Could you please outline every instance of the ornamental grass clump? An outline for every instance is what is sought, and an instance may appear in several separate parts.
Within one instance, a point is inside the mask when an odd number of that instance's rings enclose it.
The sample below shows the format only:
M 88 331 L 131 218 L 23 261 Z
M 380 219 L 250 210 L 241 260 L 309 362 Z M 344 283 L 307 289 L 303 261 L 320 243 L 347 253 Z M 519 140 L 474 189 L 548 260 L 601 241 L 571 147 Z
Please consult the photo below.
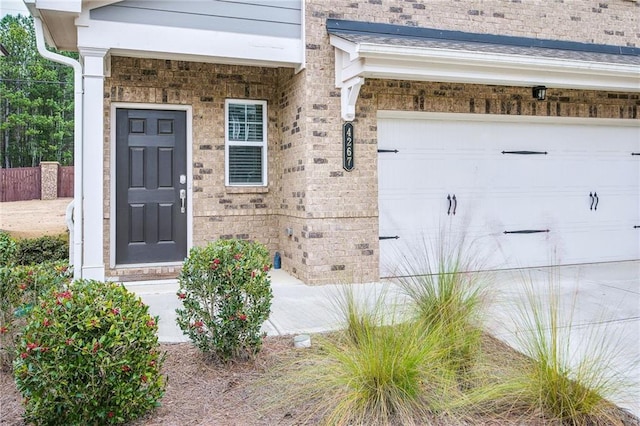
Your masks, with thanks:
M 570 306 L 561 300 L 559 284 L 551 276 L 543 292 L 530 280 L 525 280 L 524 296 L 517 312 L 516 326 L 519 331 L 516 336 L 520 348 L 530 360 L 507 385 L 507 399 L 511 400 L 511 404 L 523 404 L 532 410 L 544 413 L 547 418 L 556 419 L 567 425 L 610 425 L 621 424 L 620 412 L 610 401 L 612 397 L 626 395 L 636 399 L 638 395 L 630 395 L 632 387 L 621 374 L 612 368 L 622 342 L 616 340 L 616 333 L 605 326 L 597 330 L 592 324 L 590 330 L 586 330 L 579 341 L 573 338 L 579 332 L 573 323 L 575 297 Z M 630 372 L 638 367 L 638 359 L 628 361 Z
M 363 302 L 355 298 L 351 290 L 347 290 L 334 301 L 339 309 L 345 328 L 341 331 L 316 338 L 315 349 L 301 357 L 273 382 L 279 386 L 277 393 L 282 401 L 299 401 L 310 408 L 308 422 L 332 425 L 345 425 L 428 424 L 434 413 L 441 410 L 448 398 L 446 393 L 451 383 L 449 374 L 441 368 L 442 348 L 438 343 L 442 338 L 434 328 L 429 334 L 411 322 L 403 321 L 403 316 L 387 304 L 386 292 L 374 296 L 373 304 Z
M 261 348 L 263 335 L 261 327 L 268 317 L 270 312 L 272 292 L 268 273 L 270 266 L 268 249 L 259 243 L 233 239 L 217 241 L 206 246 L 193 248 L 184 263 L 179 279 L 179 290 L 177 295 L 184 307 L 177 309 L 177 323 L 183 332 L 203 353 L 223 362 L 233 359 L 245 360 L 253 357 Z
M 120 285 L 80 279 L 63 290 L 55 289 L 42 298 L 39 304 L 33 307 L 17 348 L 18 355 L 14 363 L 14 375 L 17 387 L 24 399 L 25 420 L 30 423 L 49 425 L 78 425 L 119 424 L 138 418 L 157 406 L 165 391 L 166 379 L 160 372 L 165 356 L 159 351 L 157 317 L 152 317 L 140 299 Z
M 445 237 L 441 232 L 441 237 L 434 242 L 424 241 L 419 250 L 412 250 L 413 255 L 406 258 L 403 264 L 399 265 L 397 281 L 401 290 L 412 302 L 415 321 L 426 330 L 442 330 L 438 333 L 443 339 L 441 343 L 445 356 L 442 361 L 451 371 L 461 374 L 470 368 L 479 351 L 482 334 L 482 318 L 486 295 L 486 288 L 483 283 L 484 276 L 473 272 L 481 269 L 478 258 L 464 239 L 456 240 Z

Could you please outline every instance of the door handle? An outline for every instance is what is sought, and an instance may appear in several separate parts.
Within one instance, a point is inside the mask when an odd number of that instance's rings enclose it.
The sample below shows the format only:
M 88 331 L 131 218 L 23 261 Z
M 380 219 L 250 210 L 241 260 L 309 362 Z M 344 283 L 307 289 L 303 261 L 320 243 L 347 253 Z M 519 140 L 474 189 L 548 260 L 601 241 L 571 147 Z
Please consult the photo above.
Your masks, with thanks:
M 453 209 L 453 215 L 457 214 L 456 213 L 457 207 L 457 199 L 455 193 L 452 198 L 454 204 Z
M 451 211 L 452 204 L 452 200 L 450 194 L 448 194 L 447 199 L 449 204 L 448 205 L 447 215 L 450 215 Z
M 595 201 L 593 196 L 593 192 L 592 194 L 590 191 L 589 196 L 591 200 L 590 205 L 590 210 L 593 210 L 594 201 Z
M 179 194 L 179 195 L 181 202 L 181 213 L 185 213 L 185 206 L 186 194 L 186 190 L 184 189 L 180 189 Z
M 597 210 L 598 205 L 599 201 L 599 198 L 596 192 L 595 191 L 593 195 L 595 200 L 594 210 Z

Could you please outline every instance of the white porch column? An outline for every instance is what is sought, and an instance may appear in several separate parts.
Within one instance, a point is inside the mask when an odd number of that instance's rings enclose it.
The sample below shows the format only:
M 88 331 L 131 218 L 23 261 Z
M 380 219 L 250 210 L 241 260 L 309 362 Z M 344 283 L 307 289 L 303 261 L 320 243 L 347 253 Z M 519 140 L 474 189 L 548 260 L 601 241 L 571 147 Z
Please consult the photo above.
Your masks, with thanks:
M 80 48 L 79 51 L 82 58 L 84 70 L 83 135 L 83 153 L 82 157 L 83 179 L 83 261 L 81 277 L 85 279 L 93 279 L 101 281 L 105 279 L 104 248 L 104 198 L 103 194 L 104 176 L 104 76 L 106 49 Z

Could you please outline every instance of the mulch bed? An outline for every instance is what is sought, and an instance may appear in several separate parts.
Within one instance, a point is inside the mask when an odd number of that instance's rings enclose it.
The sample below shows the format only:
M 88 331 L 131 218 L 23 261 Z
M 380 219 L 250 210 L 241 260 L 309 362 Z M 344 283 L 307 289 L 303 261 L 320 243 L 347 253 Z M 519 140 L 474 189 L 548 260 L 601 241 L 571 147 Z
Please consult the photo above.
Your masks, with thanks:
M 264 402 L 274 400 L 275 387 L 269 387 L 273 367 L 285 366 L 302 357 L 306 356 L 308 349 L 294 349 L 292 336 L 266 337 L 262 351 L 255 361 L 222 365 L 209 361 L 194 347 L 189 343 L 161 345 L 167 356 L 163 369 L 168 378 L 168 387 L 161 406 L 145 417 L 133 423 L 134 426 L 170 425 L 182 426 L 197 425 L 211 425 L 232 426 L 317 424 L 319 419 L 308 417 L 313 408 L 291 399 L 276 405 Z M 0 424 L 10 426 L 23 425 L 21 398 L 15 387 L 11 373 L 7 371 L 0 371 Z M 524 418 L 515 413 L 510 417 L 473 418 L 464 420 L 430 419 L 423 424 L 450 425 L 550 425 L 555 424 L 533 415 Z M 487 336 L 484 340 L 484 351 L 495 357 L 498 363 L 504 363 L 511 359 L 516 359 L 521 356 L 499 341 Z M 625 425 L 639 425 L 638 420 L 628 416 Z

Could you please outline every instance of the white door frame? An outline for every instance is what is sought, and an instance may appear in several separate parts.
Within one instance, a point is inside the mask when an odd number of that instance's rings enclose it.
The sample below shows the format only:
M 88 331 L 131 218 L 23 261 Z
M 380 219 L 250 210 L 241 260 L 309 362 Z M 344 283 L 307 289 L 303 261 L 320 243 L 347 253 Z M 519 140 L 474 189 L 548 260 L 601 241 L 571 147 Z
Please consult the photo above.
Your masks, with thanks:
M 192 122 L 193 124 L 192 105 L 135 103 L 115 102 L 111 104 L 110 113 L 110 159 L 109 163 L 110 173 L 110 192 L 109 196 L 110 204 L 109 231 L 110 238 L 109 243 L 109 254 L 110 268 L 128 268 L 181 265 L 183 262 L 168 262 L 137 264 L 116 265 L 116 199 L 115 195 L 116 189 L 116 109 L 135 109 L 158 110 L 186 111 L 186 147 L 187 191 L 187 253 L 193 245 L 193 170 L 192 165 L 193 147 Z

